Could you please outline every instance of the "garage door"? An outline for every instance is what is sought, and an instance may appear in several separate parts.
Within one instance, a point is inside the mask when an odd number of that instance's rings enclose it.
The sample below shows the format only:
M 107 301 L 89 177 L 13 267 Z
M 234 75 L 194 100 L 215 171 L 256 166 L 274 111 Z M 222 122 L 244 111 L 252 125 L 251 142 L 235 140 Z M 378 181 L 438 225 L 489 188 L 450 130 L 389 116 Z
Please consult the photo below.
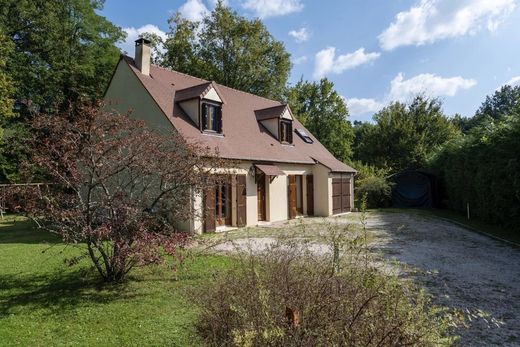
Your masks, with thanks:
M 350 201 L 351 201 L 350 191 L 351 181 L 350 175 L 343 175 L 340 177 L 332 179 L 332 190 L 333 210 L 333 214 L 337 214 L 351 211 Z

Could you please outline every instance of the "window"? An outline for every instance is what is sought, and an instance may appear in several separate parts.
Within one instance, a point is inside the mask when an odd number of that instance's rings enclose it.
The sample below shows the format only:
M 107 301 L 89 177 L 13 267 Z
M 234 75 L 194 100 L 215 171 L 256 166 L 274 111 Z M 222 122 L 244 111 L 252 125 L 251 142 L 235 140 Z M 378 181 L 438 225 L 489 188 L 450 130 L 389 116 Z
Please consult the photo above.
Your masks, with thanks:
M 202 105 L 201 130 L 205 131 L 221 133 L 222 131 L 222 119 L 221 106 L 219 105 L 207 103 L 203 103 Z
M 303 141 L 309 144 L 312 144 L 313 142 L 312 138 L 310 138 L 306 132 L 302 129 L 295 129 L 296 133 L 303 139 Z
M 280 141 L 283 143 L 292 143 L 292 122 L 288 121 L 280 121 Z

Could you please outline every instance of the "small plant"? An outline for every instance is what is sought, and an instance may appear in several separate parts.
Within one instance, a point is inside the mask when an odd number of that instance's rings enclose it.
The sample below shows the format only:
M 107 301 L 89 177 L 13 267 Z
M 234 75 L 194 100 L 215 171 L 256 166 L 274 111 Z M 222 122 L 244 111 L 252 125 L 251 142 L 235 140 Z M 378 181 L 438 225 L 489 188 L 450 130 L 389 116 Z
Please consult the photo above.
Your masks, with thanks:
M 234 268 L 222 276 L 216 278 L 194 296 L 200 310 L 198 329 L 207 344 L 211 346 L 401 346 L 426 346 L 449 345 L 453 339 L 445 336 L 448 323 L 441 310 L 430 307 L 430 301 L 426 295 L 409 283 L 403 283 L 397 277 L 383 274 L 377 268 L 367 252 L 366 221 L 360 234 L 350 225 L 328 224 L 326 238 L 329 248 L 318 252 L 312 245 L 292 240 L 280 240 L 263 252 L 241 253 Z

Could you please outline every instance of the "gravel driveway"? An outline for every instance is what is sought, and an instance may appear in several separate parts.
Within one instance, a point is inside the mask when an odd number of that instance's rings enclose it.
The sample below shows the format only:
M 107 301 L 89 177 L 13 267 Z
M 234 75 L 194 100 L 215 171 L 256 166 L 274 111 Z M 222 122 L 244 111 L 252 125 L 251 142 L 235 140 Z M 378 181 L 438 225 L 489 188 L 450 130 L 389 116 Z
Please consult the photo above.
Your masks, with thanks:
M 467 346 L 520 346 L 520 249 L 465 229 L 449 222 L 437 218 L 405 213 L 378 213 L 368 214 L 368 229 L 372 236 L 371 248 L 384 256 L 387 260 L 396 260 L 405 265 L 403 275 L 422 284 L 433 297 L 436 304 L 458 309 L 465 313 L 469 327 L 456 332 L 461 336 L 460 345 Z M 249 240 L 240 239 L 240 231 L 234 236 L 235 244 L 248 244 L 260 249 L 274 241 L 271 234 L 265 234 L 265 228 L 248 229 Z M 357 214 L 351 214 L 346 217 L 330 218 L 328 222 L 341 223 L 359 223 Z M 318 218 L 308 218 L 304 223 L 319 225 Z M 295 223 L 274 226 L 285 229 L 291 228 Z M 219 246 L 219 250 L 230 250 L 229 245 L 224 244 Z

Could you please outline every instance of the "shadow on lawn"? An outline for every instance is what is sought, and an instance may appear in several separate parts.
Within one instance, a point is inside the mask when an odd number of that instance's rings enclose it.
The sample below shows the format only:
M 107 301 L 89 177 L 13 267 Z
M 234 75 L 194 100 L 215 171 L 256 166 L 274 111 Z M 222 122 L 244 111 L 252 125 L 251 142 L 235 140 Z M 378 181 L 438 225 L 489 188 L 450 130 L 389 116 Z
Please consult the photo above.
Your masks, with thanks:
M 17 309 L 47 309 L 50 314 L 61 313 L 84 306 L 91 306 L 119 300 L 129 300 L 137 295 L 126 290 L 128 284 L 106 284 L 101 282 L 92 274 L 85 276 L 85 270 L 79 270 L 73 272 L 49 273 L 38 275 L 34 274 L 30 275 L 11 274 L 7 275 L 0 274 L 0 316 L 8 315 Z
M 12 217 L 4 220 L 0 220 L 0 244 L 16 243 L 21 244 L 58 244 L 62 242 L 58 236 L 44 231 L 38 230 L 34 222 L 26 219 L 24 220 L 18 220 Z

